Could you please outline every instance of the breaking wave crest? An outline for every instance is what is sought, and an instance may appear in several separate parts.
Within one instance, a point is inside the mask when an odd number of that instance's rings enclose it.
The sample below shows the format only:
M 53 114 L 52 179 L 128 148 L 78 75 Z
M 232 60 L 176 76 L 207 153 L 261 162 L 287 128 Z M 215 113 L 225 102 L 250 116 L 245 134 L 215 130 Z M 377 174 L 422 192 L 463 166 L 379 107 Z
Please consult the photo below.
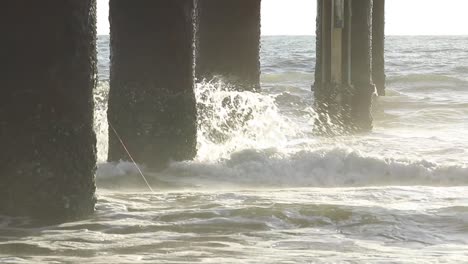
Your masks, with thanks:
M 219 162 L 201 162 L 197 161 L 173 163 L 169 168 L 161 172 L 144 171 L 155 189 L 190 188 L 268 188 L 309 187 L 354 187 L 377 186 L 463 186 L 468 184 L 468 168 L 464 166 L 440 165 L 424 160 L 415 161 L 400 159 L 394 159 L 366 156 L 350 149 L 340 148 L 322 149 L 285 154 L 274 149 L 260 150 L 245 150 L 233 153 L 229 158 Z M 144 183 L 140 179 L 134 166 L 128 162 L 117 164 L 104 164 L 99 167 L 98 174 L 98 184 L 102 187 L 123 189 L 130 188 L 145 188 Z
M 94 99 L 95 108 L 94 115 L 94 129 L 96 134 L 97 140 L 97 158 L 98 162 L 104 162 L 107 160 L 108 146 L 108 128 L 107 115 L 109 87 L 109 82 L 105 81 L 100 81 L 96 89 L 95 88 Z
M 154 189 L 201 188 L 255 188 L 322 187 L 407 186 L 423 185 L 428 186 L 459 186 L 468 184 L 468 169 L 465 163 L 456 165 L 436 163 L 425 159 L 407 158 L 403 156 L 390 158 L 377 152 L 369 153 L 347 146 L 346 139 L 319 139 L 305 132 L 313 127 L 314 112 L 311 107 L 302 106 L 300 115 L 287 115 L 276 105 L 281 102 L 281 94 L 240 92 L 219 80 L 197 83 L 195 91 L 198 115 L 198 155 L 194 161 L 174 162 L 163 172 L 156 172 L 143 168 L 144 172 Z M 97 174 L 98 187 L 116 189 L 144 189 L 145 187 L 134 165 L 126 162 L 118 163 L 100 163 Z M 105 107 L 102 101 L 106 100 L 106 92 L 102 93 L 95 97 L 101 106 L 96 113 L 96 124 L 100 161 L 104 162 L 107 149 L 107 127 L 105 123 Z M 368 144 L 364 138 L 358 140 L 359 144 Z M 102 84 L 100 89 L 107 90 L 107 84 Z M 308 119 L 310 125 L 304 129 Z
M 215 161 L 226 158 L 232 153 L 244 149 L 254 148 L 261 149 L 272 147 L 281 147 L 286 145 L 291 138 L 296 138 L 300 131 L 296 124 L 283 115 L 281 115 L 279 110 L 275 103 L 275 96 L 249 92 L 241 92 L 219 80 L 214 81 L 197 83 L 195 91 L 197 103 L 198 119 L 198 150 L 197 161 Z

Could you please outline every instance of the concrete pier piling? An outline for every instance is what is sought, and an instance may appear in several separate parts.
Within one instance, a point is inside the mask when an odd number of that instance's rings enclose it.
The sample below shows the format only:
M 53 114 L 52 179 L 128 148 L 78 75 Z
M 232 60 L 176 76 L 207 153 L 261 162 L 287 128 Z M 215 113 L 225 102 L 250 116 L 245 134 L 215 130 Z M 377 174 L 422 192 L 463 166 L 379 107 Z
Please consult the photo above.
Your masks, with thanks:
M 260 62 L 259 58 L 260 42 L 260 14 L 261 0 L 197 0 L 197 36 L 196 75 L 199 80 L 206 79 L 210 80 L 215 76 L 220 76 L 230 84 L 234 85 L 239 90 L 251 91 L 260 89 Z
M 330 135 L 343 133 L 344 129 L 349 122 L 350 111 L 351 85 L 351 22 L 351 1 L 345 0 L 317 0 L 316 54 L 316 63 L 314 93 L 316 98 L 315 103 L 319 116 L 316 122 L 316 129 L 319 134 Z
M 193 82 L 193 0 L 140 0 L 136 1 L 122 0 L 110 0 L 111 58 L 110 86 L 108 120 L 120 135 L 136 162 L 155 168 L 163 168 L 171 160 L 191 160 L 196 154 L 196 109 Z M 109 161 L 129 160 L 128 156 L 115 134 L 110 129 L 109 138 Z
M 315 78 L 315 82 L 313 87 L 315 99 L 315 105 L 319 116 L 316 122 L 316 127 L 322 134 L 328 134 L 330 129 L 326 124 L 331 123 L 327 120 L 336 115 L 330 111 L 340 108 L 334 103 L 335 94 L 336 90 L 335 87 L 331 85 L 330 75 L 331 71 L 330 66 L 331 54 L 330 50 L 331 44 L 331 29 L 331 19 L 332 13 L 331 11 L 332 1 L 317 0 L 316 36 L 316 55 Z
M 386 80 L 385 69 L 385 60 L 384 56 L 385 42 L 385 0 L 373 0 L 372 31 L 372 64 L 373 80 L 376 86 L 377 90 L 379 96 L 385 96 L 385 84 Z
M 371 130 L 372 126 L 372 120 L 370 109 L 373 94 L 375 87 L 372 81 L 372 69 L 371 65 L 372 55 L 372 0 L 317 0 L 317 6 L 316 53 L 317 53 L 314 89 L 315 99 L 315 104 L 318 114 L 316 122 L 316 130 L 319 134 L 332 135 Z
M 351 129 L 357 132 L 368 131 L 372 129 L 372 117 L 371 113 L 372 97 L 376 90 L 372 80 L 372 12 L 373 0 L 352 0 L 351 6 L 352 10 L 351 41 L 351 80 L 354 87 L 352 96 L 351 109 Z
M 95 186 L 94 177 L 96 162 L 96 139 L 93 129 L 93 90 L 95 86 L 96 66 L 96 29 L 96 0 L 50 0 L 38 1 L 16 0 L 3 2 L 0 11 L 0 30 L 2 34 L 0 45 L 0 147 L 0 214 L 28 216 L 58 220 L 78 217 L 93 213 L 95 202 Z

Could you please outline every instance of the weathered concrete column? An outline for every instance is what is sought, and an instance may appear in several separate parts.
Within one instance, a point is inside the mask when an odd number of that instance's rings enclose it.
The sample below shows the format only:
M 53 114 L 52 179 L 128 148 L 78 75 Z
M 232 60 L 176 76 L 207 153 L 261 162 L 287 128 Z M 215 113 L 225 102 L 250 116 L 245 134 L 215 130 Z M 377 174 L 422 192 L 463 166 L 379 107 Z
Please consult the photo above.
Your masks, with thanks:
M 225 79 L 229 83 L 234 85 L 240 90 L 258 90 L 260 87 L 260 62 L 259 58 L 260 40 L 260 12 L 261 0 L 198 0 L 197 5 L 197 39 L 196 72 L 197 79 L 210 79 L 214 76 L 220 76 Z
M 95 190 L 94 175 L 96 163 L 95 147 L 96 139 L 93 129 L 93 91 L 96 75 L 96 32 L 95 28 L 96 18 L 95 0 L 45 0 L 41 1 L 16 0 L 3 2 L 0 11 L 0 30 L 2 37 L 0 44 L 0 198 L 0 214 L 22 215 L 61 220 L 82 216 L 93 212 L 95 203 Z
M 372 96 L 375 91 L 375 86 L 372 81 L 372 0 L 352 0 L 352 32 L 351 36 L 352 40 L 351 56 L 352 70 L 352 83 L 354 87 L 351 106 L 351 121 L 353 125 L 353 129 L 358 132 L 361 131 L 367 131 L 372 129 L 372 119 L 371 112 Z
M 372 30 L 373 33 L 372 38 L 372 62 L 373 80 L 376 86 L 379 96 L 385 96 L 385 83 L 386 79 L 385 70 L 385 60 L 384 56 L 385 40 L 385 0 L 373 0 L 373 12 L 372 19 L 373 17 Z
M 314 90 L 315 98 L 315 103 L 319 116 L 316 122 L 316 129 L 318 133 L 327 135 L 344 134 L 349 121 L 350 109 L 350 92 L 351 88 L 350 81 L 351 62 L 350 57 L 351 48 L 350 39 L 350 1 L 346 0 L 317 0 L 317 6 L 316 53 L 317 51 Z
M 196 153 L 196 108 L 193 87 L 193 25 L 192 20 L 193 0 L 110 0 L 111 50 L 111 64 L 108 118 L 110 123 L 116 130 L 137 162 L 153 167 L 163 168 L 170 160 L 183 160 L 192 159 Z M 111 128 L 109 134 L 109 161 L 130 160 Z
M 318 114 L 316 129 L 319 134 L 332 135 L 366 131 L 372 128 L 371 106 L 372 96 L 375 90 L 372 80 L 372 0 L 317 0 L 317 54 L 314 90 L 315 98 L 315 104 Z
M 325 55 L 323 52 L 323 46 L 326 46 L 324 33 L 322 29 L 324 26 L 324 18 L 323 20 L 324 12 L 324 0 L 317 0 L 316 29 L 316 57 L 314 77 L 315 77 L 315 82 L 312 87 L 317 101 L 317 91 L 321 88 L 321 84 L 325 81 L 323 77 L 324 71 L 326 71 L 325 62 L 324 64 Z

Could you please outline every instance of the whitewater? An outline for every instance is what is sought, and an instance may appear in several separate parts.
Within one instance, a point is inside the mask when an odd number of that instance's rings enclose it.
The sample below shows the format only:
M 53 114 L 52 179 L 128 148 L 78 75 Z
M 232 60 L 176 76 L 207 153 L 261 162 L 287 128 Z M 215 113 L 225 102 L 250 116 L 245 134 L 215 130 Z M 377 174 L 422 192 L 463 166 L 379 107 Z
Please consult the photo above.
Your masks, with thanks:
M 194 161 L 172 162 L 167 169 L 157 172 L 141 166 L 155 193 L 149 191 L 134 165 L 130 162 L 106 163 L 108 129 L 106 117 L 109 71 L 109 36 L 100 36 L 98 40 L 99 70 L 99 84 L 95 93 L 95 128 L 98 139 L 97 204 L 95 216 L 79 221 L 49 226 L 24 218 L 0 217 L 0 263 L 75 263 L 85 261 L 92 263 L 468 263 L 468 97 L 468 36 L 388 36 L 386 45 L 387 96 L 374 99 L 374 130 L 369 133 L 331 138 L 316 137 L 313 133 L 315 116 L 313 90 L 315 59 L 315 40 L 313 36 L 262 36 L 261 63 L 261 93 L 239 92 L 218 80 L 198 80 L 195 86 L 198 114 L 198 154 Z

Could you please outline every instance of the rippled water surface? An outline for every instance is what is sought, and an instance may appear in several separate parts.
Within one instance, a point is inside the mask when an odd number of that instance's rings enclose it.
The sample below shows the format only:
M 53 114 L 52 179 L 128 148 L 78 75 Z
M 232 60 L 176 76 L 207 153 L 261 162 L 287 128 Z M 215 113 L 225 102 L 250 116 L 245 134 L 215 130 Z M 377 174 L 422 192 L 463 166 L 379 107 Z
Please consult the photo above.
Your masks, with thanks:
M 468 37 L 387 37 L 387 60 L 388 96 L 376 99 L 374 110 L 375 126 L 374 132 L 351 137 L 317 138 L 312 133 L 314 114 L 311 88 L 315 59 L 315 41 L 313 37 L 263 37 L 262 42 L 262 93 L 235 93 L 220 82 L 203 81 L 195 85 L 199 112 L 198 155 L 194 161 L 174 163 L 167 169 L 159 173 L 142 168 L 155 192 L 149 193 L 133 164 L 122 162 L 117 164 L 105 163 L 107 147 L 107 126 L 105 118 L 108 84 L 108 37 L 99 37 L 99 86 L 96 92 L 96 127 L 100 162 L 97 175 L 99 201 L 95 215 L 85 220 L 52 226 L 45 226 L 27 219 L 0 218 L 0 263 L 76 263 L 86 261 L 90 263 L 468 263 L 468 79 Z

